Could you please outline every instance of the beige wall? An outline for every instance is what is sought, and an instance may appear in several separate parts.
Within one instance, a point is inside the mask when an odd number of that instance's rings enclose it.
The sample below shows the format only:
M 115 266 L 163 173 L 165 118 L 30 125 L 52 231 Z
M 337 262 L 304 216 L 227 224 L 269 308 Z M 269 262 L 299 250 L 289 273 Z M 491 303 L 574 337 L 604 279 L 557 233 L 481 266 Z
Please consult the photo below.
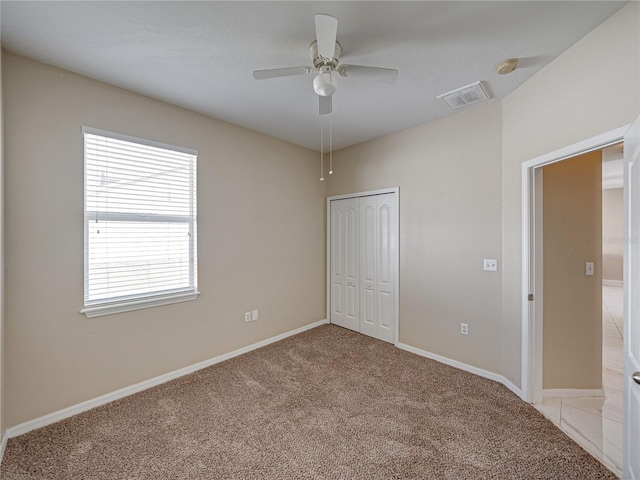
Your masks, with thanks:
M 6 352 L 6 426 L 11 426 L 182 367 L 187 366 L 325 318 L 325 185 L 317 180 L 317 154 L 309 150 L 5 52 L 3 59 L 6 190 Z M 79 313 L 83 302 L 83 125 L 114 131 L 198 150 L 198 241 L 200 297 L 195 301 L 90 319 Z M 259 308 L 261 320 L 245 324 L 243 312 Z
M 521 215 L 521 163 L 561 148 L 631 123 L 640 111 L 640 2 L 631 2 L 503 100 L 502 198 L 503 202 L 503 264 L 502 353 L 501 372 L 510 380 L 520 386 L 521 368 L 521 319 L 522 297 L 521 266 L 522 262 Z
M 623 281 L 624 217 L 623 188 L 614 188 L 602 190 L 602 223 L 603 245 L 602 251 L 603 265 L 603 279 L 618 281 Z
M 543 389 L 600 389 L 602 385 L 602 222 L 602 151 L 597 151 L 561 162 L 543 167 L 543 317 Z M 585 262 L 594 262 L 594 276 L 585 276 Z
M 495 372 L 499 371 L 501 287 L 499 273 L 483 272 L 483 258 L 496 258 L 500 263 L 501 241 L 500 166 L 501 133 L 500 104 L 495 102 L 430 123 L 345 149 L 334 154 L 334 175 L 328 178 L 328 196 L 391 187 L 400 187 L 400 257 L 399 342 Z M 460 322 L 469 323 L 469 336 L 460 335 Z

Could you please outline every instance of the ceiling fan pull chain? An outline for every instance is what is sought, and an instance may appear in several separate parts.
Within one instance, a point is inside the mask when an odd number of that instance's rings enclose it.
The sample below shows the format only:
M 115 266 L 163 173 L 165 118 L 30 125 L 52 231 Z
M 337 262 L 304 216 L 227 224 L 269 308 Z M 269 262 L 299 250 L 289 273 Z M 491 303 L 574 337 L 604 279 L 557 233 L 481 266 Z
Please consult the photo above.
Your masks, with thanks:
M 332 145 L 332 114 L 330 111 L 329 116 L 329 143 L 330 153 L 329 151 L 330 158 L 330 162 L 329 175 L 333 175 L 332 150 L 333 150 Z
M 325 181 L 324 177 L 323 158 L 323 125 L 322 116 L 320 116 L 320 181 Z

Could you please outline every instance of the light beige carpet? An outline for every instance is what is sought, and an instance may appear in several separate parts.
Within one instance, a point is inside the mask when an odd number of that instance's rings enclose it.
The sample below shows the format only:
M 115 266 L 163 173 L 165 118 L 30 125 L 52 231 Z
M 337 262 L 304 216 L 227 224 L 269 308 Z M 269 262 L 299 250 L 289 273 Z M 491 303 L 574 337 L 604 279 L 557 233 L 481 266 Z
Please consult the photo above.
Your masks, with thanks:
M 366 479 L 612 479 L 616 477 L 531 407 L 498 383 L 404 352 L 386 343 L 333 326 L 323 326 L 171 382 L 10 440 L 0 471 L 1 479 Z

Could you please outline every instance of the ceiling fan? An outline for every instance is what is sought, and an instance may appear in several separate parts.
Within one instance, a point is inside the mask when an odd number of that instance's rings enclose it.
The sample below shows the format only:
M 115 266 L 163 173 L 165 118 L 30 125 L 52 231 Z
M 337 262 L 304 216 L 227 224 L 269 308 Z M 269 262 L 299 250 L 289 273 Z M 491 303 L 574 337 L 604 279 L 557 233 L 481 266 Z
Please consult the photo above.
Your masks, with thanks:
M 365 78 L 391 84 L 397 79 L 398 71 L 394 69 L 345 64 L 339 65 L 339 61 L 342 53 L 341 45 L 336 41 L 338 20 L 330 15 L 322 14 L 315 14 L 316 40 L 309 47 L 311 60 L 313 67 L 305 66 L 290 67 L 253 71 L 253 77 L 259 80 L 298 75 L 308 75 L 315 71 L 318 72 L 313 81 L 314 91 L 319 95 L 319 111 L 321 115 L 331 113 L 332 109 L 331 97 L 337 88 L 336 74 L 344 77 Z

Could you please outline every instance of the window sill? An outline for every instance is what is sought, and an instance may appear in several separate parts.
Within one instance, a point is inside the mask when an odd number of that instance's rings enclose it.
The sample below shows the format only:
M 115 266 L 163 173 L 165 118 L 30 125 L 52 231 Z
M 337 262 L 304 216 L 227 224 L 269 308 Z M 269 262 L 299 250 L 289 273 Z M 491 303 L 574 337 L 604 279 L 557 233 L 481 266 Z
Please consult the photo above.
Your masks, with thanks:
M 93 306 L 84 308 L 79 312 L 84 314 L 89 318 L 120 313 L 159 306 L 195 300 L 201 292 L 191 292 L 189 293 L 182 293 L 153 298 L 135 300 L 107 305 Z

